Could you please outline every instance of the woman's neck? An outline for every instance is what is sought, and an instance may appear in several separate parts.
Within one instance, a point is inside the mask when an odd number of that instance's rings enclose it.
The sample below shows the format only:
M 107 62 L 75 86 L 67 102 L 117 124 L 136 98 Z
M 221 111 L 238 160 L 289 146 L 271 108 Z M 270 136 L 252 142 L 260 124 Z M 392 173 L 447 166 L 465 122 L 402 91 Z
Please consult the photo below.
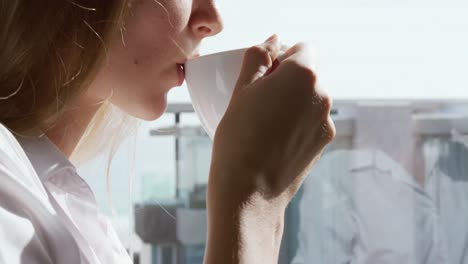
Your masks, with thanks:
M 97 111 L 102 104 L 97 103 L 85 98 L 82 98 L 73 103 L 69 110 L 65 111 L 57 121 L 53 128 L 43 129 L 46 135 L 68 159 L 75 149 Z

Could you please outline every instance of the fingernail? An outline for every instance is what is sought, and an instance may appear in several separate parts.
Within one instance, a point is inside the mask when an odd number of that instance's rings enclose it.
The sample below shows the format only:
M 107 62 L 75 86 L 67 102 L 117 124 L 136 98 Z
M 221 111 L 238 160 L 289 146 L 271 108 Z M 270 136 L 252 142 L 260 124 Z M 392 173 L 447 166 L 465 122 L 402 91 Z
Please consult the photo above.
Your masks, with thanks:
M 271 35 L 265 42 L 265 43 L 272 42 L 278 38 L 279 37 L 275 34 Z

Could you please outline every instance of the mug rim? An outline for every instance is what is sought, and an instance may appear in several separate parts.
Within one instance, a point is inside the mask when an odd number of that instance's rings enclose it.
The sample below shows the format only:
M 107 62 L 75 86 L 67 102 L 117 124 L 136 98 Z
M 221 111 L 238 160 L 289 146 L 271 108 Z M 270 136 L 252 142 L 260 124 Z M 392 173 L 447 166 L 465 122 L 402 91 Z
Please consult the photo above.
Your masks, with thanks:
M 199 56 L 189 60 L 184 64 L 186 64 L 200 60 L 207 58 L 209 58 L 215 56 L 221 55 L 221 54 L 240 51 L 244 51 L 248 49 L 249 48 L 240 48 L 236 49 L 228 50 L 212 53 L 208 54 Z

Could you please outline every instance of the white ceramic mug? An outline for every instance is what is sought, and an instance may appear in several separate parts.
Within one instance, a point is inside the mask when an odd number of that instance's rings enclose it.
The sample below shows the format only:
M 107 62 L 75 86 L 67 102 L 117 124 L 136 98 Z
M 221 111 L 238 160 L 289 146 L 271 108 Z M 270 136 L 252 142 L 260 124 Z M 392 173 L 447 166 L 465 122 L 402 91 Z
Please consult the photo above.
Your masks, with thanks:
M 216 129 L 227 108 L 241 70 L 244 55 L 247 48 L 243 49 L 232 50 L 198 57 L 188 61 L 185 65 L 185 76 L 191 99 L 194 109 L 200 120 L 203 127 L 212 140 Z

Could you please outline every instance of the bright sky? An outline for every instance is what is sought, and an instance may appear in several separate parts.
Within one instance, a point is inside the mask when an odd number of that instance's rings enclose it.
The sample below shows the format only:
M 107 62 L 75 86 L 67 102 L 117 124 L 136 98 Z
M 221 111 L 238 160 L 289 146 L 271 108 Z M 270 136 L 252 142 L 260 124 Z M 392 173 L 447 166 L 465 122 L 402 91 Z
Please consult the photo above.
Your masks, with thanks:
M 205 41 L 202 52 L 204 54 L 251 45 L 262 41 L 272 33 L 277 33 L 285 43 L 292 44 L 301 41 L 309 42 L 316 48 L 318 56 L 319 76 L 322 86 L 326 87 L 334 98 L 468 98 L 468 7 L 468 1 L 463 0 L 278 0 L 217 0 L 225 23 L 225 31 L 218 36 Z M 188 93 L 184 87 L 175 90 L 169 95 L 170 101 L 189 101 Z

